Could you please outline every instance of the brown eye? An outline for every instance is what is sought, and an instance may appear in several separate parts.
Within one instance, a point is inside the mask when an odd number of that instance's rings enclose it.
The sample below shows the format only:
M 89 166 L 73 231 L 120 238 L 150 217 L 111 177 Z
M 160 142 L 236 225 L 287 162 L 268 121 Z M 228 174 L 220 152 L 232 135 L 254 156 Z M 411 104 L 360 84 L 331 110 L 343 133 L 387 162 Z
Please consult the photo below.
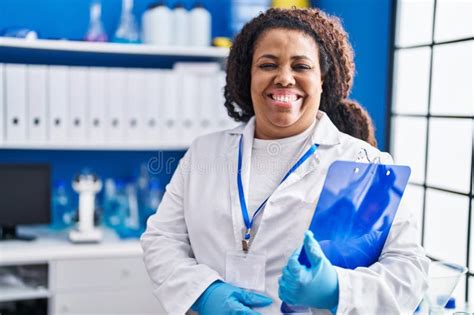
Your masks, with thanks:
M 306 64 L 298 64 L 293 67 L 296 71 L 301 71 L 310 70 L 311 68 L 312 67 Z
M 265 63 L 258 66 L 260 69 L 267 70 L 274 69 L 278 66 L 275 64 L 269 63 Z

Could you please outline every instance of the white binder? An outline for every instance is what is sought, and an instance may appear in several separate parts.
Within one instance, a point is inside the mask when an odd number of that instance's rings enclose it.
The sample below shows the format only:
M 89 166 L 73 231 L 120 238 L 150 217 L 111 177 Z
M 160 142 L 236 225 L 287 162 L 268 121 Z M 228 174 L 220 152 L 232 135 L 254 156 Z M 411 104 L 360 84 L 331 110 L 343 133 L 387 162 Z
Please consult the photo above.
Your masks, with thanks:
M 126 120 L 125 129 L 125 142 L 132 144 L 136 144 L 143 143 L 143 133 L 144 115 L 143 111 L 144 97 L 144 74 L 142 69 L 131 69 L 133 68 L 127 70 L 126 90 L 125 99 L 125 111 L 124 111 Z
M 106 75 L 105 68 L 93 67 L 89 68 L 88 77 L 88 97 L 89 113 L 86 126 L 87 132 L 87 137 L 91 144 L 105 144 L 105 122 L 106 102 L 105 83 Z
M 148 70 L 144 70 L 145 75 L 144 98 L 144 116 L 145 120 L 144 129 L 144 142 L 156 145 L 161 144 L 160 133 L 160 127 L 163 123 L 162 119 L 160 116 L 160 112 L 162 104 L 160 101 L 160 88 L 162 84 L 161 70 L 157 69 L 152 69 Z
M 5 73 L 6 87 L 5 91 L 6 95 L 6 142 L 10 144 L 25 144 L 27 140 L 27 121 L 26 102 L 27 90 L 26 65 L 22 64 L 5 64 Z
M 53 144 L 60 145 L 67 143 L 69 108 L 69 69 L 65 66 L 49 66 L 48 71 L 48 94 L 49 98 L 48 107 L 48 120 L 49 142 Z
M 163 123 L 160 134 L 160 143 L 172 146 L 177 145 L 181 145 L 179 132 L 177 119 L 178 117 L 178 72 L 171 70 L 162 70 L 162 81 L 160 103 L 162 104 L 161 109 Z M 182 85 L 179 90 L 183 91 Z
M 3 144 L 5 135 L 5 121 L 6 117 L 5 110 L 6 108 L 4 100 L 5 100 L 4 85 L 4 65 L 0 63 L 0 146 Z
M 47 112 L 47 66 L 41 65 L 29 65 L 27 68 L 27 111 L 28 121 L 27 125 L 28 135 L 28 142 L 32 144 L 44 144 L 47 140 L 47 120 L 46 116 Z
M 215 89 L 216 93 L 215 103 L 216 101 L 215 110 L 215 115 L 217 122 L 217 126 L 218 130 L 222 130 L 229 129 L 234 127 L 238 124 L 233 119 L 228 116 L 227 111 L 224 105 L 225 104 L 224 89 L 226 82 L 226 73 L 223 71 L 221 71 L 217 74 L 215 83 L 216 85 Z
M 74 144 L 85 144 L 87 141 L 86 124 L 88 117 L 87 113 L 88 105 L 87 72 L 87 68 L 83 67 L 70 67 L 69 74 L 69 115 L 68 124 L 69 130 L 68 139 Z
M 216 99 L 218 96 L 216 90 L 217 83 L 217 78 L 215 74 L 203 74 L 199 80 L 198 103 L 198 112 L 197 121 L 199 130 L 198 133 L 199 135 L 206 134 L 216 131 L 218 128 L 218 115 L 216 115 L 217 107 L 216 109 L 217 103 Z
M 198 84 L 200 78 L 196 72 L 186 71 L 179 71 L 179 84 L 182 91 L 179 95 L 179 100 L 178 104 L 179 112 L 179 118 L 178 122 L 180 130 L 180 139 L 179 143 L 183 144 L 187 146 L 190 145 L 194 138 L 198 135 L 199 131 L 197 113 L 198 115 L 198 110 L 197 105 L 199 101 L 198 96 Z
M 106 107 L 106 130 L 105 130 L 107 142 L 115 144 L 123 143 L 124 139 L 125 122 L 124 108 L 125 110 L 125 97 L 126 75 L 126 69 L 120 68 L 108 68 L 106 72 L 106 93 L 105 97 Z

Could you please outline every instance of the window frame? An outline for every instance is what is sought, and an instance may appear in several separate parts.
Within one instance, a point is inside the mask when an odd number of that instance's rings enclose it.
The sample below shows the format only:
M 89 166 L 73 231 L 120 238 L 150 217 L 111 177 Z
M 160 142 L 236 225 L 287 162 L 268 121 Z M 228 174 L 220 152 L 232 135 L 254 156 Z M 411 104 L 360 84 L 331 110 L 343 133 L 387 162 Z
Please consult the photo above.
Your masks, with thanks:
M 474 232 L 471 222 L 473 220 L 474 202 L 474 115 L 431 115 L 432 93 L 433 63 L 433 52 L 435 47 L 442 45 L 447 45 L 461 42 L 474 41 L 474 36 L 444 41 L 435 41 L 435 35 L 437 4 L 438 0 L 434 0 L 431 39 L 432 43 L 406 46 L 397 45 L 396 41 L 397 35 L 399 7 L 402 0 L 395 0 L 392 4 L 392 26 L 391 41 L 392 45 L 389 68 L 388 98 L 387 102 L 389 109 L 387 111 L 386 124 L 387 128 L 386 141 L 387 146 L 393 154 L 393 144 L 391 140 L 394 135 L 392 128 L 392 122 L 395 117 L 414 117 L 426 119 L 426 133 L 424 167 L 424 178 L 422 183 L 418 183 L 410 182 L 410 185 L 421 187 L 423 191 L 422 209 L 421 238 L 422 245 L 426 244 L 425 234 L 427 195 L 427 190 L 429 189 L 467 197 L 469 201 L 467 226 L 466 257 L 465 265 L 469 268 L 465 278 L 465 301 L 469 300 L 469 291 L 474 289 L 474 268 L 469 270 L 471 251 L 471 236 Z M 470 120 L 471 124 L 471 154 L 470 187 L 468 193 L 431 186 L 427 184 L 430 125 L 432 118 L 444 118 Z M 407 114 L 395 112 L 393 101 L 395 93 L 394 86 L 395 65 L 394 61 L 396 53 L 401 50 L 427 47 L 430 49 L 428 93 L 428 108 L 426 114 Z M 437 258 L 427 254 L 432 259 L 437 261 Z M 469 282 L 473 285 L 470 287 Z

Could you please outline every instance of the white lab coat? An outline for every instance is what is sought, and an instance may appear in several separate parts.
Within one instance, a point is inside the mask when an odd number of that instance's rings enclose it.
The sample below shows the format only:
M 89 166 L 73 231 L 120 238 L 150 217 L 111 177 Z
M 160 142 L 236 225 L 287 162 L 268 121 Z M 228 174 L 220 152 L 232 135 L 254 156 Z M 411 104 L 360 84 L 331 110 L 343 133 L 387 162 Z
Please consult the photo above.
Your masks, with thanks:
M 237 128 L 208 135 L 196 139 L 181 161 L 169 185 L 157 213 L 150 217 L 146 230 L 141 239 L 145 263 L 152 281 L 155 294 L 168 314 L 184 314 L 211 283 L 225 277 L 225 257 L 228 250 L 241 250 L 241 241 L 244 224 L 239 201 L 236 176 L 239 138 L 244 134 L 242 176 L 245 194 L 248 198 L 249 173 L 255 120 L 251 119 L 248 123 Z M 391 157 L 366 143 L 338 131 L 326 114 L 320 111 L 311 141 L 320 145 L 317 151 L 279 186 L 269 199 L 263 213 L 257 233 L 250 248 L 250 252 L 265 254 L 267 258 L 266 267 L 266 294 L 275 301 L 270 307 L 258 309 L 261 313 L 278 314 L 281 302 L 278 297 L 278 280 L 290 254 L 302 244 L 304 233 L 309 225 L 330 164 L 335 160 L 366 161 L 379 157 L 382 163 L 392 164 Z M 417 226 L 411 213 L 398 212 L 396 216 L 379 261 L 370 267 L 351 270 L 336 267 L 339 281 L 339 304 L 336 312 L 347 314 L 395 314 L 412 312 L 420 301 L 427 286 L 428 261 L 421 246 L 417 242 Z

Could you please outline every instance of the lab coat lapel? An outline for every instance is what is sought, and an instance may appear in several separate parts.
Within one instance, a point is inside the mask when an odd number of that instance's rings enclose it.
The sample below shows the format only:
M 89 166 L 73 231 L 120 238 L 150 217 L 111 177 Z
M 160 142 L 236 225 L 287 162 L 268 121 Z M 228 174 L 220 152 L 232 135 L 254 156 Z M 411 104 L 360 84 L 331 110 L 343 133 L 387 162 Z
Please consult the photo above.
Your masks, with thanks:
M 329 119 L 326 113 L 319 111 L 317 115 L 317 121 L 310 139 L 306 142 L 304 147 L 299 154 L 298 159 L 307 151 L 312 144 L 317 144 L 318 147 L 313 155 L 287 178 L 285 182 L 280 185 L 279 189 L 284 189 L 306 176 L 308 174 L 316 170 L 321 160 L 321 152 L 324 151 L 324 147 L 335 145 L 340 143 L 339 135 L 339 131 Z
M 252 117 L 244 128 L 239 128 L 229 131 L 231 135 L 231 143 L 227 158 L 229 168 L 228 177 L 231 200 L 231 207 L 233 222 L 234 234 L 236 239 L 236 243 L 239 249 L 241 249 L 241 242 L 245 225 L 243 218 L 239 197 L 237 182 L 238 158 L 239 141 L 243 134 L 242 170 L 242 176 L 241 174 L 245 198 L 248 200 L 249 191 L 250 169 L 252 146 L 254 137 L 255 123 L 254 117 Z M 248 213 L 250 219 L 253 213 Z

